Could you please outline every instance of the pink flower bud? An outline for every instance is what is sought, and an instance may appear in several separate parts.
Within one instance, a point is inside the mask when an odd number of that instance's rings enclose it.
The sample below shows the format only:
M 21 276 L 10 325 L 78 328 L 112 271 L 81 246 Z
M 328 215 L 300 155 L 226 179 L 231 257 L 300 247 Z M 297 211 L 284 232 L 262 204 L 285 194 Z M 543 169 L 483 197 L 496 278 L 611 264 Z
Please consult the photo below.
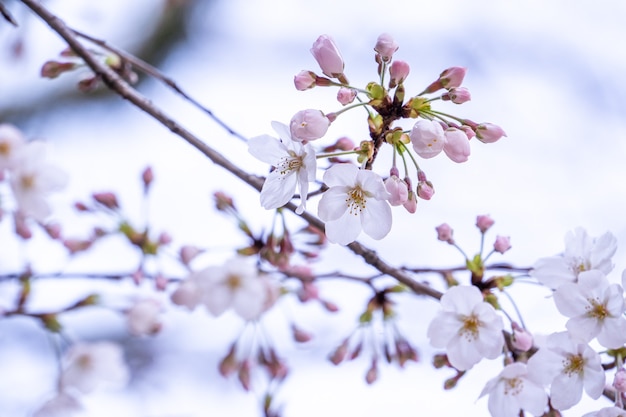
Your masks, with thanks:
M 422 199 L 426 200 L 430 200 L 434 194 L 435 192 L 434 187 L 433 187 L 431 182 L 429 181 L 419 181 L 417 187 L 417 196 Z
M 398 50 L 399 46 L 391 36 L 390 34 L 384 33 L 377 38 L 377 42 L 374 49 L 380 56 L 383 61 L 390 61 L 394 53 Z
M 510 239 L 510 237 L 506 236 L 502 236 L 498 235 L 496 238 L 494 245 L 494 250 L 499 253 L 503 254 L 511 248 Z
M 438 236 L 438 240 L 446 242 L 450 244 L 454 244 L 453 235 L 453 229 L 446 223 L 441 224 L 441 225 L 436 227 L 436 229 Z
M 445 70 L 440 74 L 439 79 L 440 82 L 443 87 L 449 90 L 453 88 L 460 87 L 466 74 L 467 69 L 463 67 L 452 67 Z
M 190 262 L 197 256 L 203 252 L 204 250 L 192 245 L 186 245 L 182 246 L 179 252 L 179 257 L 181 261 L 184 265 L 189 266 Z
M 95 201 L 101 204 L 107 208 L 113 210 L 120 208 L 115 194 L 110 192 L 101 192 L 99 193 L 93 193 L 92 197 Z
M 481 142 L 486 143 L 492 143 L 497 141 L 507 135 L 502 128 L 494 124 L 488 123 L 480 123 L 475 129 L 476 136 Z
M 304 343 L 308 342 L 313 339 L 313 335 L 311 333 L 307 332 L 300 328 L 294 325 L 292 325 L 292 334 L 295 341 L 299 343 Z
M 28 225 L 25 217 L 22 213 L 18 212 L 14 212 L 14 230 L 17 235 L 23 239 L 27 240 L 32 237 L 32 231 Z
M 337 365 L 343 361 L 346 357 L 348 353 L 348 351 L 349 339 L 345 339 L 342 343 L 342 344 L 337 347 L 333 353 L 329 356 L 329 360 L 335 365 Z
M 439 154 L 443 150 L 445 142 L 444 132 L 442 126 L 437 122 L 421 118 L 417 120 L 410 133 L 410 138 L 414 149 L 419 156 L 426 159 L 431 158 Z
M 468 137 L 462 130 L 455 128 L 448 128 L 445 132 L 445 136 L 446 140 L 443 149 L 446 155 L 453 161 L 459 163 L 466 162 L 470 154 L 470 146 Z
M 415 193 L 411 190 L 409 190 L 407 201 L 404 202 L 403 206 L 408 212 L 412 214 L 416 212 L 417 206 L 417 198 Z
M 366 379 L 367 384 L 373 384 L 378 378 L 378 373 L 377 362 L 374 358 L 372 361 L 371 365 L 366 374 L 365 381 Z
M 397 206 L 402 205 L 408 201 L 408 189 L 407 184 L 396 176 L 392 175 L 384 181 L 385 188 L 391 195 L 387 202 L 393 206 Z
M 471 100 L 471 95 L 468 89 L 464 87 L 456 87 L 452 88 L 441 96 L 442 100 L 446 101 L 447 100 L 451 101 L 456 104 L 461 104 Z
M 484 233 L 495 223 L 493 219 L 488 215 L 479 215 L 478 217 L 477 215 L 476 225 L 482 233 Z
M 321 35 L 314 43 L 311 49 L 311 52 L 325 75 L 329 77 L 334 78 L 341 76 L 344 70 L 344 61 L 336 45 L 331 37 L 327 35 Z
M 529 332 L 518 325 L 517 323 L 513 322 L 512 325 L 513 332 L 511 341 L 514 348 L 519 351 L 525 352 L 529 350 L 533 347 L 533 336 Z
M 294 84 L 297 90 L 302 91 L 312 88 L 316 86 L 316 74 L 310 71 L 303 70 L 298 73 L 294 78 Z
M 70 62 L 66 62 L 48 61 L 42 66 L 40 74 L 42 77 L 47 78 L 53 79 L 57 77 L 63 73 L 70 71 L 76 68 L 77 64 Z
M 151 167 L 147 166 L 142 173 L 142 179 L 144 186 L 144 190 L 146 193 L 154 179 L 154 175 Z
M 93 242 L 89 240 L 69 239 L 63 240 L 63 245 L 69 250 L 70 254 L 74 254 L 79 252 L 84 251 L 90 248 Z
M 318 139 L 325 135 L 331 122 L 320 110 L 310 109 L 300 111 L 293 116 L 290 122 L 291 138 L 296 141 L 308 141 Z
M 391 65 L 389 69 L 390 76 L 390 80 L 389 87 L 392 88 L 399 84 L 403 83 L 406 78 L 407 78 L 410 71 L 410 67 L 408 63 L 404 61 L 398 60 L 399 61 L 394 61 Z
M 342 87 L 338 90 L 337 96 L 337 100 L 344 106 L 351 103 L 355 98 L 357 94 L 356 90 L 350 88 Z
M 465 125 L 461 126 L 460 129 L 464 131 L 468 138 L 468 139 L 472 140 L 471 139 L 476 136 L 476 134 L 474 130 L 469 126 Z
M 619 368 L 621 369 L 618 369 L 615 375 L 613 383 L 613 387 L 620 393 L 622 393 L 626 392 L 626 370 L 623 368 Z
M 44 229 L 50 238 L 55 239 L 60 239 L 61 235 L 61 225 L 57 223 L 50 223 L 45 225 L 44 224 Z

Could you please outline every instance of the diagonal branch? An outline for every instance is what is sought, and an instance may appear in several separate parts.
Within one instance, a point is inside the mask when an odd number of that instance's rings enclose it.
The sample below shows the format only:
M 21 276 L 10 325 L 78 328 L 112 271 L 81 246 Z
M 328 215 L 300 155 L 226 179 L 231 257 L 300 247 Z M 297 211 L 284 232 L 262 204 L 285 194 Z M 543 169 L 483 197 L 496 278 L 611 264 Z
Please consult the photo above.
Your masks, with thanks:
M 81 57 L 90 68 L 100 77 L 107 87 L 146 113 L 183 139 L 211 160 L 258 191 L 262 188 L 264 179 L 247 172 L 231 162 L 219 152 L 194 135 L 153 104 L 125 81 L 113 70 L 96 59 L 88 49 L 78 39 L 77 34 L 60 19 L 49 11 L 38 0 L 20 0 L 24 4 L 49 25 L 51 29 L 64 39 L 77 55 Z M 442 294 L 429 286 L 415 281 L 409 274 L 399 268 L 393 267 L 380 258 L 375 251 L 355 241 L 347 246 L 354 253 L 362 257 L 364 261 L 382 273 L 393 277 L 408 287 L 416 293 L 439 299 Z M 324 231 L 324 224 L 318 217 L 306 212 L 299 216 L 312 226 Z M 289 202 L 285 207 L 295 213 L 296 205 Z

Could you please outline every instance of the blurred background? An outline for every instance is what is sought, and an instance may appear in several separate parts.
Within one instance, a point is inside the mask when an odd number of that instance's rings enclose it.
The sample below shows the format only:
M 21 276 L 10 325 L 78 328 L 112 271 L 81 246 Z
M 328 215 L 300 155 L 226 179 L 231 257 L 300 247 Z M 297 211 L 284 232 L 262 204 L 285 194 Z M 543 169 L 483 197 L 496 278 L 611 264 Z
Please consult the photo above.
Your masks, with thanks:
M 472 141 L 470 161 L 456 165 L 443 156 L 420 163 L 437 191 L 432 201 L 421 201 L 414 216 L 394 209 L 394 229 L 384 241 L 361 240 L 393 264 L 409 266 L 456 266 L 464 263 L 458 252 L 436 240 L 434 227 L 446 221 L 454 228 L 457 243 L 468 253 L 476 253 L 481 238 L 474 224 L 476 215 L 489 214 L 497 221 L 486 244 L 498 234 L 511 236 L 513 250 L 492 260 L 530 267 L 536 259 L 562 252 L 565 232 L 581 225 L 594 237 L 610 230 L 620 241 L 611 280 L 618 283 L 626 264 L 626 139 L 626 25 L 626 3 L 618 0 L 598 0 L 594 2 L 487 0 L 400 1 L 208 0 L 150 0 L 91 2 L 80 0 L 49 0 L 44 3 L 70 26 L 136 54 L 156 66 L 243 136 L 273 134 L 270 121 L 287 122 L 298 109 L 317 108 L 327 113 L 340 109 L 334 89 L 295 90 L 292 77 L 302 69 L 320 72 L 308 49 L 321 33 L 333 36 L 346 62 L 345 74 L 356 87 L 377 79 L 373 48 L 378 34 L 389 32 L 401 47 L 394 56 L 411 64 L 406 95 L 417 94 L 450 65 L 469 68 L 464 84 L 472 92 L 472 102 L 443 107 L 456 115 L 502 126 L 509 136 L 492 145 Z M 145 166 L 153 166 L 156 180 L 149 202 L 149 219 L 154 229 L 170 232 L 176 245 L 193 244 L 207 248 L 206 264 L 222 262 L 246 242 L 234 226 L 213 210 L 212 192 L 226 190 L 257 230 L 266 228 L 272 214 L 257 210 L 257 193 L 215 166 L 173 134 L 117 96 L 102 90 L 87 94 L 76 91 L 75 85 L 88 71 L 65 74 L 55 80 L 42 79 L 38 72 L 45 61 L 57 58 L 66 45 L 18 1 L 4 1 L 20 28 L 0 22 L 0 122 L 18 125 L 28 137 L 49 143 L 49 160 L 68 172 L 71 179 L 65 191 L 51 198 L 66 235 L 86 234 L 85 221 L 72 210 L 72 204 L 96 191 L 115 190 L 128 216 L 145 223 L 140 177 Z M 399 323 L 408 338 L 419 347 L 422 361 L 403 370 L 383 366 L 378 383 L 367 387 L 363 378 L 369 363 L 365 358 L 335 368 L 325 358 L 355 327 L 369 292 L 366 287 L 337 280 L 322 284 L 323 294 L 341 307 L 340 313 L 328 314 L 318 307 L 286 300 L 269 313 L 266 324 L 293 369 L 277 397 L 285 416 L 350 415 L 486 415 L 486 399 L 476 401 L 485 381 L 498 373 L 500 363 L 482 363 L 449 393 L 440 389 L 449 372 L 433 370 L 425 331 L 436 303 L 410 296 L 398 296 Z M 166 315 L 163 331 L 153 338 L 125 338 L 123 320 L 113 311 L 118 301 L 152 291 L 125 283 L 47 280 L 34 288 L 33 308 L 65 304 L 78 294 L 99 291 L 111 300 L 112 308 L 63 317 L 63 324 L 77 341 L 112 337 L 123 343 L 134 375 L 127 393 L 102 391 L 85 399 L 89 416 L 178 417 L 216 415 L 258 416 L 260 397 L 242 392 L 236 380 L 219 377 L 217 363 L 241 328 L 241 321 L 231 314 L 216 320 L 200 310 L 190 313 L 175 308 Z M 53 394 L 56 369 L 53 350 L 41 327 L 25 319 L 0 319 L 0 416 L 27 416 Z M 29 257 L 35 270 L 92 271 L 129 270 L 138 257 L 115 240 L 89 254 L 69 259 L 63 249 L 37 237 L 27 244 L 15 244 L 9 219 L 0 222 L 0 274 L 13 272 Z M 264 176 L 267 168 L 247 154 L 246 145 L 154 80 L 141 77 L 137 88 L 184 126 L 242 166 Z M 545 299 L 547 292 L 521 285 L 512 290 L 532 332 L 554 332 L 562 322 Z M 367 137 L 367 126 L 360 110 L 342 115 L 328 130 L 328 144 L 345 135 L 357 143 Z M 315 266 L 320 272 L 341 269 L 364 274 L 372 273 L 342 247 L 332 247 Z M 304 347 L 290 342 L 288 326 L 291 319 L 317 336 Z M 609 403 L 586 401 L 563 415 L 575 417 Z M 0 307 L 6 308 L 13 301 L 14 285 L 0 282 Z

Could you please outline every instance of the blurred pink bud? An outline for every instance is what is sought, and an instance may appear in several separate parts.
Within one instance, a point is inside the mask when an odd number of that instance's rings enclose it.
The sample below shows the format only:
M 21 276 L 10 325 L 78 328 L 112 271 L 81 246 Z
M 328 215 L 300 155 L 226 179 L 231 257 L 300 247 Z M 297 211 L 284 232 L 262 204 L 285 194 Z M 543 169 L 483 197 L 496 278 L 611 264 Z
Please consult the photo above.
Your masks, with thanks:
M 294 78 L 294 84 L 297 90 L 302 91 L 312 88 L 316 86 L 316 78 L 317 78 L 316 74 L 310 71 L 303 70 L 298 73 Z
M 84 251 L 90 248 L 93 242 L 90 240 L 68 239 L 63 240 L 63 245 L 69 250 L 70 254 L 74 254 L 79 252 Z
M 354 142 L 350 139 L 346 137 L 341 137 L 336 141 L 334 145 L 335 149 L 345 151 L 354 150 L 355 146 Z
M 251 388 L 251 367 L 252 367 L 250 359 L 244 359 L 240 365 L 238 374 L 238 378 L 241 384 L 245 391 L 249 391 Z
M 346 358 L 348 351 L 349 339 L 345 339 L 335 350 L 329 357 L 329 359 L 334 365 L 338 365 L 340 363 Z
M 613 383 L 613 387 L 620 393 L 622 393 L 626 392 L 626 370 L 623 368 L 619 368 L 621 369 L 618 369 L 615 375 Z
M 433 187 L 431 182 L 429 181 L 419 181 L 417 187 L 417 196 L 422 199 L 426 200 L 430 200 L 434 194 L 435 192 L 434 187 Z
M 415 193 L 411 190 L 409 190 L 407 201 L 404 202 L 403 206 L 408 212 L 412 214 L 416 212 L 417 206 L 417 198 Z
M 302 286 L 297 293 L 298 297 L 301 302 L 307 302 L 307 301 L 319 299 L 319 289 L 314 283 L 310 282 L 302 282 Z
M 410 138 L 414 149 L 419 156 L 426 159 L 431 158 L 439 154 L 443 149 L 445 142 L 445 135 L 442 126 L 437 122 L 431 120 L 419 118 L 410 132 Z
M 144 191 L 147 191 L 149 188 L 154 179 L 154 175 L 151 167 L 146 167 L 142 173 L 142 179 L 144 186 Z
M 499 253 L 503 254 L 511 248 L 510 239 L 510 237 L 506 236 L 502 236 L 498 235 L 496 238 L 494 245 L 494 250 Z
M 14 212 L 14 230 L 17 235 L 23 239 L 27 240 L 32 237 L 32 232 L 26 221 L 25 216 L 19 212 Z
M 190 310 L 192 310 L 199 304 L 202 297 L 202 293 L 201 289 L 194 279 L 187 279 L 180 283 L 177 289 L 173 292 L 171 296 L 171 300 L 174 304 L 187 307 Z
M 220 362 L 218 367 L 219 371 L 222 376 L 227 377 L 234 373 L 237 369 L 239 367 L 239 363 L 236 356 L 236 343 L 233 343 L 230 348 L 227 354 Z
M 311 52 L 325 75 L 332 78 L 338 77 L 342 75 L 344 70 L 344 61 L 336 45 L 331 37 L 327 35 L 321 35 L 314 43 L 311 49 Z
M 472 140 L 471 139 L 476 136 L 476 134 L 474 130 L 469 126 L 465 125 L 461 126 L 460 129 L 464 131 L 468 138 L 468 139 Z
M 392 175 L 384 181 L 385 188 L 391 195 L 388 201 L 392 206 L 396 206 L 403 205 L 406 201 L 407 203 L 409 191 L 406 183 L 395 175 Z
M 197 247 L 189 245 L 186 245 L 180 248 L 179 257 L 181 261 L 184 265 L 189 266 L 190 263 L 195 257 L 204 252 L 204 250 Z
M 164 291 L 166 290 L 169 283 L 170 282 L 168 278 L 163 275 L 164 274 L 158 273 L 160 274 L 157 274 L 154 281 L 156 291 Z
M 365 381 L 366 379 L 367 384 L 373 384 L 378 378 L 378 374 L 377 361 L 373 358 L 371 365 L 366 374 Z
M 445 135 L 446 141 L 443 148 L 445 154 L 453 161 L 458 163 L 462 163 L 467 161 L 470 154 L 470 146 L 468 137 L 462 130 L 455 128 L 449 128 L 445 130 Z
M 63 73 L 70 71 L 76 68 L 77 64 L 70 62 L 66 62 L 48 61 L 42 66 L 40 74 L 42 77 L 47 78 L 53 79 L 57 77 Z
M 454 244 L 453 233 L 453 229 L 446 223 L 444 223 L 436 227 L 436 229 L 438 236 L 438 240 L 446 242 L 450 244 Z
M 295 341 L 299 343 L 304 343 L 308 342 L 313 339 L 313 335 L 311 333 L 307 332 L 300 328 L 295 325 L 292 325 L 292 334 Z
M 394 53 L 398 50 L 399 46 L 395 41 L 392 36 L 386 33 L 382 33 L 377 39 L 374 49 L 380 56 L 383 61 L 390 61 Z
M 480 123 L 475 129 L 476 136 L 481 142 L 486 143 L 492 143 L 497 141 L 507 135 L 502 128 L 494 124 L 488 123 Z
M 399 84 L 403 83 L 406 78 L 407 78 L 410 71 L 410 67 L 408 63 L 404 61 L 398 60 L 399 61 L 394 61 L 391 65 L 389 69 L 390 76 L 390 80 L 389 87 L 392 88 Z
M 308 141 L 318 139 L 325 135 L 331 122 L 320 110 L 310 109 L 300 111 L 293 116 L 290 122 L 291 138 L 296 141 Z
M 339 309 L 338 305 L 330 301 L 326 300 L 321 300 L 323 307 L 329 312 L 334 313 L 338 311 L 339 311 Z
M 488 215 L 478 215 L 476 221 L 476 225 L 482 233 L 484 233 L 496 222 Z
M 471 100 L 471 95 L 468 89 L 464 87 L 456 87 L 452 88 L 441 96 L 442 100 L 447 101 L 447 100 L 451 101 L 456 104 L 461 104 Z
M 354 100 L 357 94 L 356 90 L 350 88 L 342 87 L 338 90 L 337 96 L 337 100 L 341 103 L 339 104 L 346 105 L 352 103 Z
M 57 240 L 61 237 L 61 225 L 57 223 L 51 223 L 44 225 L 44 229 L 50 238 Z
M 172 238 L 170 234 L 166 232 L 163 232 L 159 235 L 158 240 L 158 244 L 161 245 L 166 245 L 172 242 Z
M 95 201 L 112 210 L 119 208 L 119 205 L 115 194 L 111 192 L 101 192 L 92 194 L 92 197 Z
M 519 351 L 526 352 L 530 350 L 533 346 L 533 336 L 529 332 L 518 325 L 517 323 L 513 322 L 512 325 L 513 332 L 511 341 L 514 348 Z
M 440 81 L 443 87 L 449 90 L 453 88 L 460 87 L 466 74 L 467 69 L 463 67 L 450 67 L 442 72 L 439 77 L 439 81 Z

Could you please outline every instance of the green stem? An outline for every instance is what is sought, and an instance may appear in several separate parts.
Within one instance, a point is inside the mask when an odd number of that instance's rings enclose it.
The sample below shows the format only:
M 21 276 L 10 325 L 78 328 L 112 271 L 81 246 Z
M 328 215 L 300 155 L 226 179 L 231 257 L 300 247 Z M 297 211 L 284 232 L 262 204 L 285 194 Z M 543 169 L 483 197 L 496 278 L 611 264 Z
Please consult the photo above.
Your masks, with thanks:
M 350 150 L 352 151 L 347 151 L 328 153 L 316 155 L 316 159 L 328 158 L 340 156 L 353 154 L 357 154 L 359 152 L 355 150 Z

